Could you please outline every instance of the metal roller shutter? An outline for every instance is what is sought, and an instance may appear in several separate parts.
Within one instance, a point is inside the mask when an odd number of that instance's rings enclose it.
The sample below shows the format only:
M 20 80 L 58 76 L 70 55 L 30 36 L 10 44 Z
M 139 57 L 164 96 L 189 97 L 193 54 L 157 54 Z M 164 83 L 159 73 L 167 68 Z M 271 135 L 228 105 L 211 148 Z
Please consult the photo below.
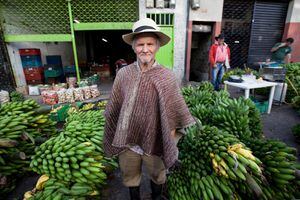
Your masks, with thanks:
M 234 68 L 239 67 L 243 67 L 244 64 L 247 63 L 249 45 L 251 25 L 253 6 L 255 1 L 249 0 L 225 0 L 224 3 L 222 25 L 222 31 L 225 35 L 225 42 L 229 45 L 231 52 L 231 60 L 230 65 Z
M 278 2 L 260 1 L 256 1 L 254 7 L 253 18 L 252 22 L 250 42 L 249 49 L 248 63 L 253 63 L 261 61 L 265 61 L 266 59 L 271 57 L 271 53 L 270 50 L 274 44 L 281 41 L 284 30 L 285 22 L 288 6 L 288 2 Z

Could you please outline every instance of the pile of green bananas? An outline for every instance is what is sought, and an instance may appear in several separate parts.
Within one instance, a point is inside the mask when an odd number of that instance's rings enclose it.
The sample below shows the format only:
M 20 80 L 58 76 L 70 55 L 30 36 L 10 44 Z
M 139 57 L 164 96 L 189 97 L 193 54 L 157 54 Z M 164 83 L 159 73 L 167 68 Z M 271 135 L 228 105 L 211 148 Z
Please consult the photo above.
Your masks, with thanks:
M 207 82 L 195 87 L 189 86 L 181 90 L 191 112 L 204 126 L 199 123 L 195 126 L 188 129 L 187 134 L 179 143 L 178 146 L 180 151 L 179 158 L 182 162 L 182 168 L 172 173 L 168 178 L 168 188 L 171 199 L 279 199 L 288 199 L 299 198 L 299 164 L 296 164 L 295 149 L 288 147 L 284 143 L 276 141 L 264 139 L 262 133 L 262 126 L 260 118 L 260 114 L 251 100 L 242 98 L 236 99 L 230 99 L 228 93 L 224 91 L 217 92 L 213 91 L 212 86 Z
M 187 130 L 187 134 L 179 144 L 180 153 L 179 157 L 182 162 L 182 167 L 179 172 L 171 175 L 168 180 L 169 192 L 171 199 L 183 199 L 186 194 L 192 195 L 192 199 L 229 199 L 234 197 L 236 190 L 234 183 L 236 182 L 247 185 L 252 189 L 254 184 L 248 184 L 247 179 L 253 179 L 252 176 L 260 177 L 262 172 L 260 167 L 261 163 L 259 159 L 253 156 L 251 151 L 247 149 L 238 139 L 236 136 L 227 133 L 215 127 L 198 125 L 192 127 Z M 181 189 L 180 185 L 185 185 L 186 189 Z
M 189 86 L 182 89 L 182 93 L 187 104 L 188 105 L 192 115 L 196 117 L 205 125 L 213 125 L 228 132 L 237 136 L 240 138 L 246 137 L 245 138 L 249 137 L 262 138 L 262 123 L 261 123 L 259 110 L 255 106 L 255 105 L 251 100 L 242 98 L 237 99 L 233 99 L 229 98 L 229 93 L 225 91 L 217 92 L 213 90 L 213 86 L 209 82 L 204 82 L 199 85 L 200 86 L 194 87 Z
M 24 195 L 25 200 L 37 200 L 46 199 L 53 200 L 70 199 L 79 200 L 83 200 L 87 199 L 85 197 L 89 195 L 90 196 L 94 196 L 99 195 L 99 192 L 97 192 L 97 189 L 92 187 L 92 186 L 81 183 L 75 183 L 71 184 L 67 182 L 60 181 L 56 179 L 51 178 L 44 183 L 44 188 L 40 190 L 32 191 L 34 192 L 31 191 Z
M 1 185 L 1 192 L 8 191 L 13 189 L 13 184 L 10 184 L 10 179 L 16 178 L 16 175 L 21 175 L 29 170 L 30 157 L 32 156 L 35 146 L 45 140 L 47 136 L 56 131 L 55 123 L 50 120 L 46 114 L 39 114 L 39 105 L 33 100 L 26 100 L 22 102 L 9 102 L 1 105 L 0 110 L 0 178 L 7 181 Z
M 300 96 L 299 92 L 300 90 L 300 83 L 299 79 L 300 73 L 300 64 L 299 62 L 297 63 L 292 63 L 284 65 L 284 66 L 286 69 L 286 81 L 288 85 L 287 90 L 287 94 L 286 99 L 288 102 L 292 102 L 292 99 Z
M 63 131 L 56 136 L 51 138 L 36 149 L 36 153 L 31 163 L 31 166 L 33 170 L 40 174 L 45 174 L 52 178 L 68 183 L 69 185 L 76 184 L 84 184 L 88 187 L 92 188 L 97 191 L 106 181 L 107 174 L 113 170 L 118 166 L 115 159 L 104 157 L 102 146 L 103 135 L 105 119 L 103 115 L 103 110 L 75 111 L 75 110 L 69 114 Z M 78 193 L 79 193 L 83 196 L 90 194 L 90 189 L 83 194 L 81 194 L 79 189 Z M 75 192 L 70 193 L 65 193 L 62 195 L 73 196 Z M 44 199 L 42 196 L 36 199 Z M 47 190 L 47 184 L 44 190 Z M 38 192 L 34 197 L 38 196 Z
M 268 140 L 254 139 L 248 138 L 250 139 L 244 140 L 245 144 L 253 150 L 254 155 L 258 157 L 262 161 L 264 169 L 264 174 L 268 181 L 261 181 L 260 184 L 264 194 L 264 199 L 291 199 L 295 198 L 294 194 L 298 194 L 299 198 L 300 180 L 300 165 L 296 161 L 296 150 L 288 146 L 282 142 L 274 140 Z
M 23 132 L 32 133 L 29 135 L 41 135 L 50 136 L 57 131 L 55 127 L 56 123 L 50 120 L 47 114 L 41 114 L 42 111 L 36 101 L 31 99 L 29 99 L 22 102 L 10 102 L 5 104 L 0 107 L 0 115 L 3 120 L 1 120 L 0 125 L 1 128 L 0 135 L 2 138 L 2 135 L 9 135 L 15 137 L 19 136 Z
M 67 123 L 69 123 L 73 121 L 78 121 L 92 123 L 96 123 L 100 125 L 100 126 L 104 126 L 105 120 L 104 116 L 103 115 L 104 110 L 97 110 L 79 111 L 73 110 L 73 112 L 70 112 L 68 117 L 66 120 Z
M 95 151 L 95 145 L 89 142 L 81 142 L 77 139 L 66 136 L 62 133 L 58 136 L 50 139 L 37 148 L 36 153 L 33 157 L 30 166 L 32 170 L 40 174 L 45 174 L 51 177 L 69 182 L 76 180 L 76 182 L 83 183 L 87 183 L 98 184 L 105 183 L 106 175 L 103 171 L 104 166 L 101 163 L 103 156 Z

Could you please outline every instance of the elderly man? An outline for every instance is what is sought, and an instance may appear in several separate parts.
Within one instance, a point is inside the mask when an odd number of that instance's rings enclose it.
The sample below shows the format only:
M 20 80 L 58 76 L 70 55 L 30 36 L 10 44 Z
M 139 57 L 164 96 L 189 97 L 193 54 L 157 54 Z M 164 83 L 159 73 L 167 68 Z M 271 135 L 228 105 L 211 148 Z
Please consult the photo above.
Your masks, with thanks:
M 131 45 L 137 57 L 137 61 L 120 70 L 117 75 L 114 83 L 110 99 L 105 111 L 106 121 L 104 137 L 104 149 L 107 155 L 119 155 L 119 163 L 123 180 L 123 184 L 129 188 L 131 199 L 140 199 L 139 184 L 140 186 L 142 164 L 144 164 L 151 179 L 152 199 L 161 199 L 162 186 L 166 180 L 166 169 L 172 167 L 177 160 L 178 156 L 178 150 L 176 146 L 178 133 L 176 131 L 195 123 L 185 103 L 175 76 L 172 71 L 155 62 L 155 56 L 160 47 L 167 44 L 171 39 L 159 30 L 159 28 L 153 20 L 145 18 L 138 21 L 133 26 L 132 33 L 123 35 L 123 39 L 127 44 Z

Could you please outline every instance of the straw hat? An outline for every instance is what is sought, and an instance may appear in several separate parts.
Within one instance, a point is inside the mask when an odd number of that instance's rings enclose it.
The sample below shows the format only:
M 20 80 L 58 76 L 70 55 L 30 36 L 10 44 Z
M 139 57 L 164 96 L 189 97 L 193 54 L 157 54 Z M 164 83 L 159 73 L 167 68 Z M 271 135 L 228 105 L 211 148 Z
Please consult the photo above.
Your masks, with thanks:
M 131 45 L 135 36 L 142 33 L 153 33 L 157 35 L 160 42 L 160 46 L 164 46 L 165 45 L 170 41 L 170 37 L 160 31 L 160 30 L 156 23 L 151 19 L 147 18 L 143 18 L 134 23 L 132 30 L 132 33 L 122 35 L 123 40 L 128 44 Z

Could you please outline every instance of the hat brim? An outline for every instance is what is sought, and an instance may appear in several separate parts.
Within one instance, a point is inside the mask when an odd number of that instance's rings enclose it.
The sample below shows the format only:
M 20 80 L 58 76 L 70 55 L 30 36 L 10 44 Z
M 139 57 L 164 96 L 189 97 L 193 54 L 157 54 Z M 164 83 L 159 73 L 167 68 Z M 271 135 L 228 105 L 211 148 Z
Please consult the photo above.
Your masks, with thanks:
M 139 32 L 135 32 L 123 35 L 122 36 L 123 41 L 128 44 L 131 45 L 132 45 L 133 40 L 136 35 L 143 33 L 153 33 L 158 36 L 158 38 L 160 42 L 160 46 L 164 46 L 165 45 L 169 42 L 171 38 L 167 35 L 159 31 L 143 31 Z

